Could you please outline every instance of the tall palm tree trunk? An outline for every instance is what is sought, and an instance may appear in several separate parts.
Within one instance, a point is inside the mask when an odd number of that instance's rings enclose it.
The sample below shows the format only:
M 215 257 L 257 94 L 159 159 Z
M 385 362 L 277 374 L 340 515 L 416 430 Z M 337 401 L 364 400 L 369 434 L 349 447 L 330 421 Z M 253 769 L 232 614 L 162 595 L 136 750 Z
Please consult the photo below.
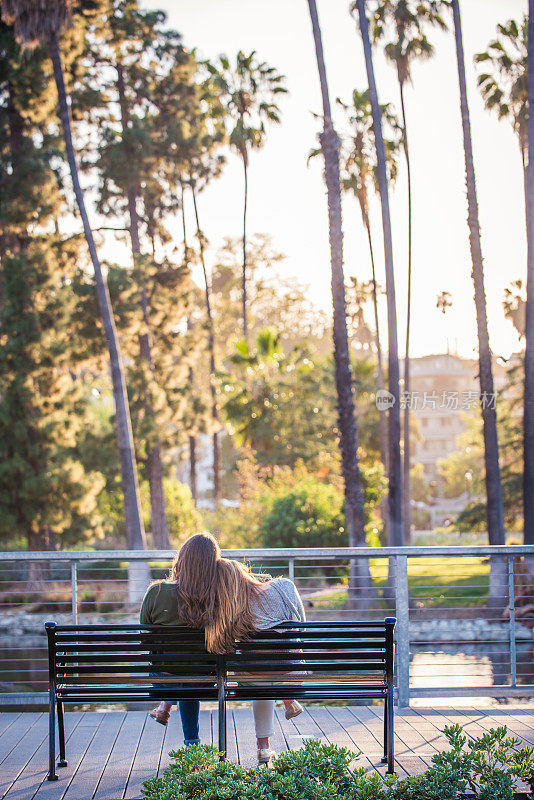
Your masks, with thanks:
M 479 371 L 480 397 L 484 436 L 488 535 L 490 545 L 505 544 L 502 493 L 500 477 L 496 411 L 493 401 L 494 389 L 492 370 L 492 358 L 488 333 L 483 264 L 479 223 L 479 217 L 468 102 L 467 97 L 463 44 L 459 4 L 457 0 L 452 1 L 459 83 L 468 209 L 469 242 L 471 254 L 479 349 Z M 503 570 L 504 563 L 502 559 L 491 562 L 489 604 L 495 606 L 502 605 L 506 592 L 506 577 Z
M 371 263 L 372 270 L 373 302 L 375 322 L 375 339 L 377 351 L 377 360 L 378 390 L 382 392 L 385 387 L 382 351 L 379 328 L 378 305 L 378 297 L 374 253 L 369 215 L 365 211 L 364 216 L 364 222 L 367 233 Z M 383 413 L 379 413 L 379 444 L 381 460 L 384 467 L 385 474 L 387 474 L 387 436 L 386 419 Z M 388 524 L 387 515 L 387 499 L 384 497 L 380 504 L 380 509 L 385 533 L 387 538 L 387 528 Z
M 107 284 L 103 276 L 80 184 L 72 139 L 69 110 L 57 34 L 53 31 L 49 36 L 49 44 L 54 76 L 58 93 L 60 116 L 73 187 L 83 226 L 94 270 L 97 298 L 109 354 L 113 392 L 115 404 L 118 444 L 128 546 L 133 549 L 146 549 L 146 538 L 141 513 L 138 480 L 131 424 L 124 373 Z M 146 586 L 142 586 L 143 572 L 139 570 L 139 581 L 130 584 L 130 600 L 134 601 L 145 592 Z
M 197 468 L 197 438 L 193 433 L 188 436 L 189 442 L 189 463 L 190 485 L 193 501 L 196 506 L 198 499 Z M 189 256 L 187 234 L 186 220 L 184 198 L 184 186 L 180 177 L 181 199 L 181 212 L 183 236 L 184 258 L 184 263 L 189 264 Z M 194 369 L 190 366 L 188 372 L 189 387 L 193 389 L 194 379 Z M 188 319 L 187 325 L 188 331 L 190 328 L 190 319 Z
M 411 166 L 408 143 L 403 81 L 399 80 L 403 130 L 404 147 L 407 170 L 408 218 L 408 275 L 407 298 L 407 314 L 404 371 L 404 383 L 403 390 L 406 401 L 404 406 L 403 423 L 403 440 L 404 444 L 403 465 L 403 526 L 404 544 L 409 545 L 411 541 L 411 513 L 410 458 L 411 453 L 410 440 L 410 404 L 409 400 L 410 386 L 410 358 L 409 354 L 410 340 L 411 305 L 412 263 L 412 189 Z
M 197 505 L 198 498 L 197 479 L 197 464 L 196 441 L 196 437 L 191 435 L 189 437 L 189 458 L 190 488 L 194 504 Z
M 152 445 L 147 445 L 147 460 L 151 514 L 151 526 L 154 546 L 158 549 L 170 549 L 170 541 L 163 484 L 163 467 L 160 444 L 156 443 Z M 141 358 L 147 363 L 150 373 L 154 372 L 147 293 L 144 288 L 140 296 L 140 303 L 145 331 L 138 336 L 140 353 Z M 139 218 L 137 208 L 137 194 L 136 187 L 131 185 L 128 190 L 127 197 L 130 222 L 129 226 L 132 252 L 134 263 L 140 254 Z M 121 64 L 117 64 L 117 85 L 121 115 L 121 125 L 123 139 L 127 131 L 128 125 L 128 112 L 126 100 L 123 68 Z M 145 400 L 146 412 L 150 418 L 154 413 L 149 401 Z
M 377 158 L 377 172 L 381 204 L 385 259 L 387 309 L 388 317 L 388 388 L 392 401 L 388 414 L 388 546 L 399 546 L 403 545 L 402 524 L 402 479 L 400 445 L 401 426 L 400 422 L 399 375 L 396 304 L 391 226 L 384 141 L 382 132 L 381 113 L 376 86 L 369 33 L 364 0 L 357 0 L 357 7 L 363 44 L 371 105 Z
M 320 137 L 321 148 L 324 156 L 328 203 L 330 251 L 331 255 L 331 283 L 333 306 L 333 330 L 335 373 L 340 441 L 345 492 L 345 514 L 350 546 L 365 546 L 365 529 L 364 496 L 357 453 L 358 436 L 353 393 L 353 376 L 351 367 L 346 324 L 345 286 L 343 268 L 342 222 L 339 158 L 339 140 L 333 127 L 320 28 L 315 0 L 307 0 L 312 24 L 323 105 L 323 131 Z M 367 559 L 354 559 L 351 563 L 351 572 L 349 584 L 349 604 L 354 606 L 360 604 L 368 606 L 374 592 L 374 587 L 370 574 Z
M 373 304 L 375 323 L 375 342 L 377 350 L 377 363 L 378 389 L 382 391 L 385 387 L 383 364 L 383 360 L 379 326 L 378 305 L 378 298 L 374 252 L 370 223 L 367 214 L 364 218 L 364 222 L 367 233 L 369 248 L 372 271 L 373 299 Z M 387 436 L 386 421 L 384 415 L 379 415 L 379 445 L 381 458 L 385 471 L 387 471 Z
M 243 325 L 243 337 L 248 341 L 248 321 L 247 298 L 247 268 L 246 245 L 246 225 L 247 215 L 248 193 L 248 157 L 246 149 L 246 145 L 244 145 L 243 155 L 242 153 L 244 172 L 244 198 L 243 221 L 243 238 L 242 242 L 243 256 L 242 283 L 242 303 Z
M 212 435 L 214 504 L 217 508 L 220 503 L 221 497 L 220 466 L 220 454 L 218 430 L 219 422 L 219 416 L 215 383 L 216 368 L 215 361 L 215 347 L 214 324 L 211 303 L 209 284 L 205 260 L 203 235 L 200 227 L 195 188 L 191 183 L 191 188 L 193 200 L 196 225 L 199 242 L 200 256 L 205 284 L 206 311 L 208 320 L 208 345 L 210 360 L 210 386 L 212 402 L 212 418 L 215 425 L 215 429 Z
M 534 544 L 534 114 L 530 114 L 528 124 L 528 160 L 526 188 L 528 256 L 527 267 L 526 332 L 524 394 L 524 464 L 523 487 L 524 519 L 524 544 Z M 528 93 L 529 107 L 534 109 L 534 0 L 529 0 L 528 45 Z M 530 570 L 534 571 L 534 564 Z

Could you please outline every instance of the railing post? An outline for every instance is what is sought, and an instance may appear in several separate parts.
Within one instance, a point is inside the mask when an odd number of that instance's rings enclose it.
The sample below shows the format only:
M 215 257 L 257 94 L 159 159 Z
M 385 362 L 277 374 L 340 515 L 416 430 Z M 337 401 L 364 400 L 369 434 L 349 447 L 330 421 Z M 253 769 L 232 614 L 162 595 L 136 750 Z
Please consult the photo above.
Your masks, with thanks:
M 71 581 L 72 603 L 72 621 L 75 626 L 77 623 L 77 562 L 73 560 L 71 563 Z
M 289 558 L 288 567 L 289 576 L 290 580 L 294 582 L 295 578 L 295 559 L 293 558 Z
M 516 672 L 517 668 L 516 661 L 515 617 L 515 599 L 513 555 L 509 555 L 507 559 L 508 563 L 508 583 L 509 605 L 509 630 L 510 652 L 510 664 L 511 684 L 512 688 L 516 686 Z
M 397 624 L 396 629 L 397 678 L 398 696 L 398 707 L 408 707 L 410 703 L 409 668 L 410 646 L 409 619 L 409 597 L 408 582 L 407 555 L 395 555 L 395 597 Z

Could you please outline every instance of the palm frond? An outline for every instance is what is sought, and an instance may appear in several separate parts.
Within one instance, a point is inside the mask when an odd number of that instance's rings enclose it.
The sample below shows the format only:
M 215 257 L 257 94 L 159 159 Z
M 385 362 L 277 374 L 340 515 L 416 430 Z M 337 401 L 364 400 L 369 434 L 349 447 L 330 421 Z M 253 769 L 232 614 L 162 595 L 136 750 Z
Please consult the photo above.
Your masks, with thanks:
M 64 29 L 71 25 L 73 6 L 72 0 L 3 0 L 1 8 L 2 18 L 7 24 L 13 25 L 16 38 L 21 43 L 29 47 L 35 47 L 41 42 L 45 41 L 53 34 L 57 35 Z

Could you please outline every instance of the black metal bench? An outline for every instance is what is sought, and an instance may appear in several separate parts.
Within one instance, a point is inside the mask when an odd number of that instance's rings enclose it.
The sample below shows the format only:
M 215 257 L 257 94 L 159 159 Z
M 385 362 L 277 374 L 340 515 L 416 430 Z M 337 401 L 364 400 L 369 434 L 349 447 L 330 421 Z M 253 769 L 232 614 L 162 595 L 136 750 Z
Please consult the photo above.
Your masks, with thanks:
M 394 765 L 393 734 L 394 719 L 393 690 L 395 617 L 376 622 L 327 622 L 285 623 L 257 634 L 248 641 L 239 643 L 234 653 L 215 655 L 205 651 L 203 632 L 182 627 L 129 625 L 59 626 L 51 622 L 46 623 L 49 661 L 49 780 L 57 780 L 55 746 L 56 708 L 59 734 L 59 767 L 66 767 L 63 703 L 136 702 L 194 699 L 217 701 L 219 717 L 219 750 L 226 754 L 226 702 L 230 700 L 282 699 L 317 700 L 348 699 L 379 699 L 384 701 L 384 762 L 392 774 Z

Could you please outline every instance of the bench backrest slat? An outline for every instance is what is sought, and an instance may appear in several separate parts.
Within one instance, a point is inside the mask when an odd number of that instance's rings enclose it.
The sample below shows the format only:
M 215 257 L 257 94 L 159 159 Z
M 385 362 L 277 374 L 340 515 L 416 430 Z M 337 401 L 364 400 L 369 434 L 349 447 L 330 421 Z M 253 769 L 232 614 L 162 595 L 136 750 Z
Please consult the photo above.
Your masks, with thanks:
M 257 632 L 252 638 L 236 644 L 236 652 L 219 656 L 206 652 L 203 633 L 180 626 L 103 625 L 91 626 L 58 626 L 47 622 L 51 682 L 68 696 L 117 695 L 124 691 L 125 697 L 140 691 L 163 690 L 166 684 L 178 683 L 203 685 L 202 692 L 217 692 L 217 684 L 221 679 L 239 683 L 239 675 L 247 683 L 253 682 L 256 674 L 258 682 L 283 681 L 285 675 L 290 681 L 335 683 L 354 682 L 362 686 L 385 685 L 393 676 L 393 632 L 395 620 L 389 619 L 382 622 L 329 622 L 283 623 L 275 628 Z

